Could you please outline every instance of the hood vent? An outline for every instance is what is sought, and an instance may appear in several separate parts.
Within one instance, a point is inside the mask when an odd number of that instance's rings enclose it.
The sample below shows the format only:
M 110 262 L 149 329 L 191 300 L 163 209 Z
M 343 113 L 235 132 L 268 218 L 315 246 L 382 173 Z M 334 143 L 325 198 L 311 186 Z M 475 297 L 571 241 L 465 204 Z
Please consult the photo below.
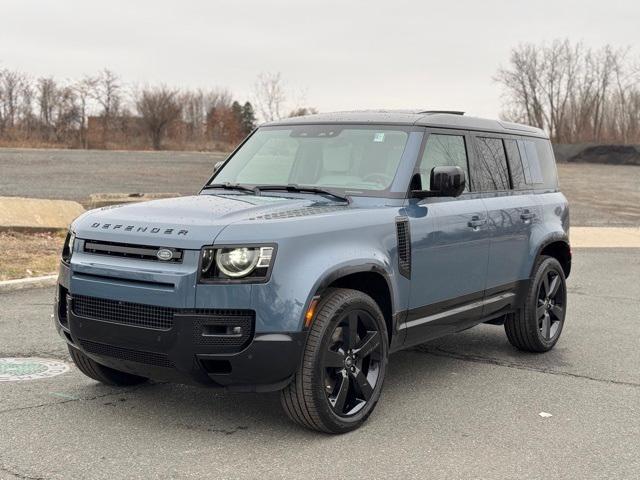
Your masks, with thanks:
M 396 227 L 398 250 L 398 265 L 400 274 L 407 278 L 411 278 L 411 242 L 409 225 L 409 221 L 407 217 L 396 217 Z
M 271 213 L 265 214 L 250 218 L 250 220 L 268 220 L 285 219 L 298 217 L 302 217 L 344 210 L 348 207 L 340 205 L 338 206 L 304 207 L 303 208 L 277 211 Z

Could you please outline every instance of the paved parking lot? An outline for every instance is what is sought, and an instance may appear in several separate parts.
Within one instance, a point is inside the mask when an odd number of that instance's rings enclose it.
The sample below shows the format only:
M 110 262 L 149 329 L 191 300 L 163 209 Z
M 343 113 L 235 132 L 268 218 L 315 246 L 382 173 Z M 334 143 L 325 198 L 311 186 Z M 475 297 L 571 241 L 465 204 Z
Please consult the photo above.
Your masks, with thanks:
M 569 280 L 569 309 L 564 334 L 554 351 L 544 355 L 522 354 L 508 345 L 502 327 L 484 325 L 393 356 L 380 405 L 367 424 L 360 430 L 337 438 L 306 431 L 290 423 L 281 411 L 277 394 L 230 394 L 177 385 L 153 384 L 135 388 L 115 389 L 99 385 L 82 376 L 76 369 L 54 378 L 21 382 L 0 382 L 0 479 L 121 478 L 411 478 L 640 478 L 640 249 L 587 249 L 574 251 L 574 270 Z M 62 340 L 56 337 L 50 319 L 52 288 L 0 294 L 0 357 L 27 355 L 68 360 Z

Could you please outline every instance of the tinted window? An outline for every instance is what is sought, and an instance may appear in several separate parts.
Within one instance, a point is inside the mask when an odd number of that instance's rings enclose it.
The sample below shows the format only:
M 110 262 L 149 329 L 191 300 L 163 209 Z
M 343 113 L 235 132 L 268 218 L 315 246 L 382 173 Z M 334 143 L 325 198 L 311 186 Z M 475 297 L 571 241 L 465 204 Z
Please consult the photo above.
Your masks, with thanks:
M 554 155 L 551 144 L 548 140 L 540 139 L 533 139 L 536 149 L 538 155 L 539 165 L 542 175 L 544 186 L 545 188 L 554 189 L 558 188 L 557 172 Z
M 516 140 L 505 139 L 504 143 L 511 175 L 512 184 L 514 189 L 526 189 L 527 187 L 521 156 L 517 145 Z
M 464 137 L 455 135 L 430 134 L 427 140 L 420 166 L 420 171 L 422 186 L 423 190 L 429 190 L 430 186 L 430 173 L 433 168 L 437 166 L 458 166 L 464 171 L 468 180 L 467 154 Z M 467 185 L 465 191 L 469 190 Z
M 502 139 L 496 138 L 476 137 L 475 141 L 476 147 L 477 157 L 473 165 L 471 174 L 474 191 L 500 191 L 510 189 L 509 173 Z
M 532 140 L 518 140 L 518 145 L 524 167 L 525 180 L 528 185 L 538 185 L 543 183 L 543 178 L 537 151 L 535 144 Z

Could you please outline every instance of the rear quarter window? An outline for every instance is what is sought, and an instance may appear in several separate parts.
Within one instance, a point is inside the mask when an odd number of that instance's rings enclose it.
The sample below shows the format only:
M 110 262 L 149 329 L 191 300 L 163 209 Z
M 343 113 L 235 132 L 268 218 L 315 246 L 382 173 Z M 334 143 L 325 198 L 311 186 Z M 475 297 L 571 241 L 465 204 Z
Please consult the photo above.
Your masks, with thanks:
M 558 185 L 556 165 L 550 141 L 542 139 L 522 139 L 517 141 L 518 147 L 522 162 L 526 184 L 534 188 L 539 188 L 556 189 Z

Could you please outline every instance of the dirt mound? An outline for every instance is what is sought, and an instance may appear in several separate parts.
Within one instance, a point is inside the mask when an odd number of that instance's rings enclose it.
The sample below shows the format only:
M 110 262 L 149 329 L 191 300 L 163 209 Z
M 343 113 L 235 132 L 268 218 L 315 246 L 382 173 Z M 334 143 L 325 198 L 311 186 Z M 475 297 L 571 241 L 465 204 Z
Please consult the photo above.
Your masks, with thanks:
M 636 165 L 640 166 L 640 151 L 636 146 L 630 145 L 598 145 L 588 147 L 578 153 L 568 158 L 567 162 L 599 163 L 615 165 Z

